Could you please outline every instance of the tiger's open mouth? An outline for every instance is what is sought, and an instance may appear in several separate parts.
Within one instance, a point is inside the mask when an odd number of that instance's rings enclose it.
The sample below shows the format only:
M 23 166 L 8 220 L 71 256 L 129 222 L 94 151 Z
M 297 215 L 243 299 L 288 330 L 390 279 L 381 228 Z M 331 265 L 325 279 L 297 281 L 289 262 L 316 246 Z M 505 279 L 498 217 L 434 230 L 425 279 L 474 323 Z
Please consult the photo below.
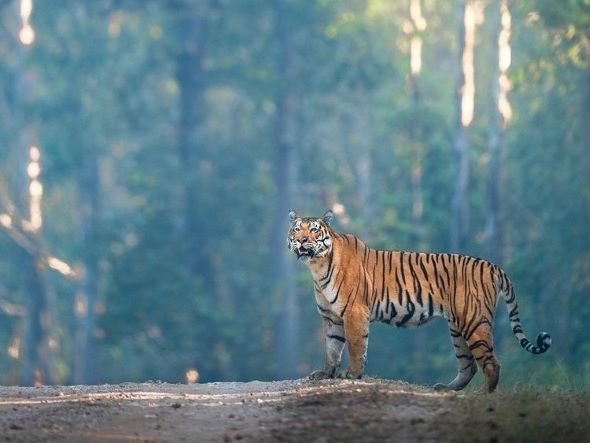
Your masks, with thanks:
M 310 248 L 306 248 L 302 246 L 298 247 L 300 248 L 295 249 L 295 253 L 296 253 L 298 259 L 302 259 L 304 260 L 309 258 L 313 258 L 315 254 L 314 250 Z

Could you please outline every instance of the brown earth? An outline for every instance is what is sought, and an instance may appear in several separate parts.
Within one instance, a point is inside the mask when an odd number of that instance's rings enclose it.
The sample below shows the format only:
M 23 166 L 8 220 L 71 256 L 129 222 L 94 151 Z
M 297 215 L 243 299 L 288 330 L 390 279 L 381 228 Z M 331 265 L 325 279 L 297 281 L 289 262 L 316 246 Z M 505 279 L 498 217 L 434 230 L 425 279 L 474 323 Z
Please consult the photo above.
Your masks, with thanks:
M 226 382 L 188 385 L 155 383 L 85 386 L 0 387 L 0 441 L 23 442 L 224 442 L 235 441 L 276 442 L 372 442 L 412 442 L 463 441 L 467 442 L 552 441 L 590 441 L 590 395 L 586 393 L 554 393 L 527 389 L 483 395 L 475 392 L 463 393 L 441 393 L 425 388 L 394 381 L 367 378 L 359 381 L 337 380 L 322 381 L 292 380 L 273 382 Z

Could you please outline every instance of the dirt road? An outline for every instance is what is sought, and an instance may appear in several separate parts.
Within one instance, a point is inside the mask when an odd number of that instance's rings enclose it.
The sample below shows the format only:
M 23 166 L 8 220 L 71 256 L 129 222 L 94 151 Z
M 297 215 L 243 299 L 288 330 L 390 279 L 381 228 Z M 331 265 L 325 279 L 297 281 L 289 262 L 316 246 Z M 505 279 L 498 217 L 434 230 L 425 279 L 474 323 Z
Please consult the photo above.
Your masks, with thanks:
M 589 394 L 567 395 L 547 400 L 542 392 L 479 394 L 438 393 L 429 389 L 393 381 L 369 379 L 358 381 L 321 381 L 293 380 L 276 382 L 214 383 L 187 385 L 158 383 L 32 388 L 0 387 L 0 441 L 21 442 L 174 442 L 285 441 L 289 442 L 374 441 L 408 442 L 461 441 L 581 441 L 590 435 L 585 413 L 556 415 L 551 405 L 557 402 L 555 409 L 565 408 L 590 411 Z

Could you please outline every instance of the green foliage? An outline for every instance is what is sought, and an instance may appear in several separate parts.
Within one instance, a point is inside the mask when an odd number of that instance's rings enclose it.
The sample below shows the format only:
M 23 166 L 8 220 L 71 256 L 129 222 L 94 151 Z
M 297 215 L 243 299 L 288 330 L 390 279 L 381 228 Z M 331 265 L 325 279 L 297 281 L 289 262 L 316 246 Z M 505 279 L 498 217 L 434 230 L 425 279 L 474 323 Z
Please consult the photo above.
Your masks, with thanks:
M 275 270 L 277 255 L 270 240 L 278 215 L 274 211 L 278 142 L 285 136 L 296 146 L 297 192 L 292 206 L 302 213 L 319 214 L 338 202 L 346 211 L 337 221 L 338 228 L 363 235 L 368 244 L 387 249 L 449 250 L 450 206 L 455 172 L 453 151 L 457 31 L 452 4 L 440 1 L 423 2 L 424 17 L 422 72 L 413 80 L 409 76 L 408 6 L 404 2 L 333 0 L 263 2 L 234 0 L 157 2 L 36 1 L 32 19 L 37 41 L 25 51 L 15 38 L 19 22 L 8 6 L 0 5 L 3 24 L 0 47 L 0 197 L 15 200 L 16 185 L 26 173 L 17 160 L 26 132 L 41 146 L 44 190 L 44 241 L 50 253 L 76 266 L 95 266 L 98 314 L 93 333 L 97 382 L 152 379 L 183 381 L 186 369 L 197 368 L 203 380 L 272 379 L 280 362 L 273 361 L 282 319 L 278 317 Z M 588 27 L 587 0 L 560 2 L 534 0 L 512 3 L 513 25 L 510 99 L 515 116 L 506 129 L 503 263 L 516 286 L 526 332 L 545 329 L 555 336 L 550 356 L 533 359 L 519 350 L 501 313 L 498 320 L 497 345 L 507 383 L 517 384 L 529 375 L 549 386 L 588 387 L 586 320 L 590 314 L 590 231 L 590 197 Z M 369 349 L 369 373 L 424 383 L 449 380 L 456 369 L 444 322 L 415 332 L 375 326 Z M 484 26 L 478 39 L 476 117 L 470 130 L 471 160 L 469 253 L 482 256 L 485 249 L 487 150 L 491 45 L 495 39 Z M 60 384 L 72 382 L 77 322 L 72 310 L 78 283 L 52 274 L 56 346 L 54 361 Z M 303 375 L 322 364 L 320 328 L 307 271 L 298 266 L 296 280 L 298 324 L 297 374 Z M 203 50 L 198 67 L 201 83 L 187 146 L 179 146 L 184 89 L 179 74 L 180 53 Z M 23 305 L 17 246 L 0 230 L 0 302 Z M 0 311 L 5 326 L 0 333 L 2 383 L 15 383 L 18 364 L 6 351 L 20 333 L 20 318 Z M 291 126 L 276 134 L 277 91 L 288 91 Z M 187 40 L 182 26 L 187 18 L 200 20 L 202 41 Z M 281 71 L 279 34 L 289 41 L 289 70 Z M 13 87 L 21 78 L 29 88 L 19 97 Z M 415 215 L 417 178 L 423 213 Z

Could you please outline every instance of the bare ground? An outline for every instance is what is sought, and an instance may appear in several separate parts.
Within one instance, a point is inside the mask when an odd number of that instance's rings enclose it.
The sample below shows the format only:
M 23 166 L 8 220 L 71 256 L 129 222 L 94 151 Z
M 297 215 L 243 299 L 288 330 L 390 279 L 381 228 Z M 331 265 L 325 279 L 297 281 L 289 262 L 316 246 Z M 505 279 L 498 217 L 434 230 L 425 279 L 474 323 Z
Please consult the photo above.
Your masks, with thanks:
M 541 442 L 564 441 L 590 441 L 590 393 L 560 393 L 523 389 L 485 395 L 477 393 L 439 393 L 426 388 L 394 381 L 367 378 L 359 381 L 336 380 L 324 381 L 292 380 L 274 382 L 214 383 L 188 385 L 152 383 L 89 386 L 0 387 L 0 442 L 129 442 L 226 442 L 235 441 L 278 442 L 372 442 L 436 442 L 501 442 L 522 441 Z

